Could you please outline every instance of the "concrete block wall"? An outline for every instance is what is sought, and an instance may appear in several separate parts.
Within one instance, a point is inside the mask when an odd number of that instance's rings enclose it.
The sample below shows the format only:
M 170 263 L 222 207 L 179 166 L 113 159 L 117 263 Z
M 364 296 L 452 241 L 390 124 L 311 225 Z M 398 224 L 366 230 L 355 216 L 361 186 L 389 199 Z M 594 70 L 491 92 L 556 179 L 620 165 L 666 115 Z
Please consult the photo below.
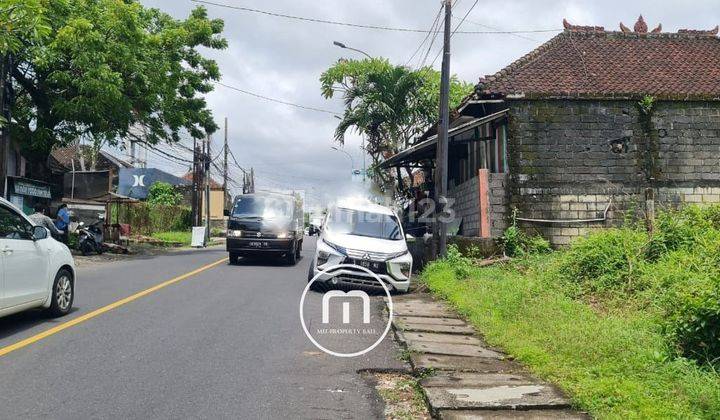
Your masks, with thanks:
M 455 200 L 453 208 L 457 217 L 463 217 L 463 228 L 460 234 L 467 237 L 476 237 L 480 235 L 480 200 L 479 177 L 473 178 L 449 190 L 447 195 Z M 509 215 L 508 175 L 503 173 L 490 173 L 488 179 L 488 186 L 489 204 L 488 215 L 492 238 L 497 238 L 501 236 L 508 225 Z
M 458 233 L 464 236 L 478 236 L 479 228 L 479 211 L 478 178 L 474 177 L 469 180 L 459 185 L 453 187 L 448 190 L 448 197 L 455 199 L 452 208 L 456 217 L 463 219 L 462 226 L 462 230 Z
M 510 207 L 518 208 L 518 217 L 537 219 L 599 219 L 612 199 L 607 222 L 550 224 L 546 223 L 522 223 L 523 227 L 543 235 L 555 245 L 566 245 L 575 237 L 594 229 L 620 225 L 628 218 L 642 215 L 645 187 L 656 189 L 657 207 L 678 207 L 685 203 L 701 203 L 720 202 L 720 102 L 657 102 L 654 107 L 651 131 L 644 122 L 635 101 L 545 100 L 510 101 L 508 150 L 511 175 L 507 182 Z M 612 148 L 620 140 L 621 150 Z

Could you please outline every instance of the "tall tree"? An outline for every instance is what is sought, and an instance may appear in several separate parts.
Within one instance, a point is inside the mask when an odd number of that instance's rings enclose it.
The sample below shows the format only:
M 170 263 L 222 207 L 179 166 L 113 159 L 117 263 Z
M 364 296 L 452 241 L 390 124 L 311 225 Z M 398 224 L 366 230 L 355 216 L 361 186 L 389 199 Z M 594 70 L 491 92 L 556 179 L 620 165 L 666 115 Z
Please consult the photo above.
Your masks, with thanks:
M 440 73 L 428 67 L 414 70 L 404 66 L 393 65 L 385 58 L 374 58 L 360 60 L 340 60 L 321 75 L 322 94 L 326 98 L 331 98 L 338 94 L 342 95 L 345 105 L 345 110 L 335 132 L 335 140 L 342 144 L 348 131 L 355 131 L 367 138 L 366 152 L 373 158 L 373 167 L 385 160 L 385 158 L 411 145 L 415 139 L 438 120 Z M 459 81 L 456 76 L 451 79 L 451 107 L 457 106 L 472 90 L 472 84 Z M 390 179 L 390 174 L 375 170 L 374 176 L 382 183 L 387 183 Z M 396 181 L 401 182 L 399 173 Z
M 49 26 L 40 43 L 20 35 L 21 47 L 17 48 L 12 72 L 13 86 L 16 92 L 11 133 L 27 153 L 43 156 L 56 144 L 63 145 L 83 136 L 99 143 L 114 143 L 119 139 L 129 136 L 131 126 L 143 126 L 148 142 L 177 141 L 182 130 L 187 130 L 193 137 L 201 138 L 208 132 L 214 132 L 217 128 L 202 96 L 212 90 L 212 81 L 220 78 L 218 64 L 200 54 L 199 47 L 222 49 L 228 44 L 221 36 L 224 24 L 222 20 L 208 18 L 205 8 L 197 7 L 186 20 L 178 20 L 159 10 L 144 7 L 136 0 L 30 0 L 38 5 L 35 15 Z M 21 7 L 28 0 L 0 0 L 5 7 Z

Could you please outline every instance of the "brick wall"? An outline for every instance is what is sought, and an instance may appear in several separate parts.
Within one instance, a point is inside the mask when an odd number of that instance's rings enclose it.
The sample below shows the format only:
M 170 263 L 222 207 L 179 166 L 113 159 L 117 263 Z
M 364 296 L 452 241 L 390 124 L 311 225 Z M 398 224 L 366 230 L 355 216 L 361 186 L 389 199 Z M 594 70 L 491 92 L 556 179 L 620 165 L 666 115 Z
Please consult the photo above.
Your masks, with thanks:
M 642 216 L 644 190 L 648 187 L 656 188 L 658 207 L 676 207 L 687 202 L 720 202 L 720 102 L 657 102 L 650 118 L 645 118 L 633 101 L 591 101 L 547 100 L 543 101 L 510 101 L 509 144 L 510 177 L 507 181 L 511 206 L 518 208 L 518 217 L 538 219 L 586 219 L 601 218 L 604 210 L 612 199 L 607 222 L 550 224 L 522 223 L 525 228 L 537 231 L 557 245 L 568 244 L 571 239 L 592 229 L 621 224 L 627 217 Z

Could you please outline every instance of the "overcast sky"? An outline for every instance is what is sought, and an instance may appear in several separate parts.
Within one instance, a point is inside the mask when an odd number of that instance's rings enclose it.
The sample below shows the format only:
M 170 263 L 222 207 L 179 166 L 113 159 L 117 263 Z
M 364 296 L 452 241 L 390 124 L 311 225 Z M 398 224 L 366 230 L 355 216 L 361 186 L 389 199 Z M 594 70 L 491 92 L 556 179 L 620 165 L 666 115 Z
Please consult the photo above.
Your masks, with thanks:
M 342 112 L 342 103 L 340 98 L 328 101 L 322 98 L 318 79 L 321 73 L 341 57 L 362 58 L 358 54 L 332 46 L 334 39 L 377 56 L 387 57 L 394 63 L 404 64 L 424 38 L 424 34 L 370 30 L 296 21 L 207 5 L 210 16 L 224 19 L 229 49 L 208 53 L 219 63 L 224 83 L 263 95 L 291 102 Z M 256 186 L 263 188 L 305 189 L 310 195 L 332 197 L 357 186 L 351 182 L 350 158 L 331 149 L 336 120 L 332 115 L 298 109 L 266 101 L 218 86 L 207 98 L 219 126 L 228 117 L 230 146 L 242 166 L 256 168 Z M 481 0 L 468 16 L 462 30 L 541 30 L 562 28 L 562 19 L 567 18 L 572 24 L 601 26 L 617 31 L 620 20 L 631 28 L 641 12 L 651 29 L 661 22 L 664 31 L 673 32 L 680 28 L 709 29 L 720 23 L 720 9 L 716 0 L 684 1 L 643 0 L 639 1 L 615 0 L 595 1 Z M 439 9 L 440 0 L 313 0 L 212 0 L 213 2 L 260 9 L 285 14 L 370 25 L 429 29 Z M 451 71 L 464 80 L 475 83 L 480 76 L 493 73 L 535 48 L 558 32 L 541 32 L 519 36 L 504 34 L 458 34 L 453 38 Z M 197 4 L 187 0 L 141 0 L 145 5 L 159 8 L 179 18 L 185 17 Z M 359 136 L 351 135 L 344 149 L 354 156 L 356 168 L 363 166 Z M 454 9 L 454 27 L 476 0 L 457 0 Z M 150 156 L 150 164 L 179 173 L 186 168 Z M 438 37 L 428 61 L 435 57 L 441 41 Z M 222 140 L 221 132 L 213 137 L 216 151 Z M 238 170 L 232 173 L 239 181 Z M 439 58 L 434 66 L 439 69 Z

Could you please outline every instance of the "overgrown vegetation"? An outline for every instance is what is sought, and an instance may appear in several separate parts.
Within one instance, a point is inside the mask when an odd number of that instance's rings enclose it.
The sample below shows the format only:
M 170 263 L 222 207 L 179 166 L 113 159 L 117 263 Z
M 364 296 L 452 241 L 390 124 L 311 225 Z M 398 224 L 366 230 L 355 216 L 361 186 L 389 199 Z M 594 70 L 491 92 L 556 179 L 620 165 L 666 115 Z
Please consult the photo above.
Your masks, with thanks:
M 580 407 L 599 417 L 716 418 L 720 410 L 720 301 L 720 206 L 692 207 L 659 213 L 653 236 L 634 226 L 603 230 L 575 241 L 568 249 L 541 256 L 525 254 L 512 263 L 483 268 L 473 266 L 470 260 L 454 251 L 448 253 L 447 259 L 431 264 L 422 276 L 432 290 L 449 300 L 486 334 L 489 342 L 503 347 L 539 374 L 561 385 Z M 506 238 L 514 238 L 511 230 Z
M 110 217 L 108 220 L 113 223 L 117 220 L 121 223 L 126 223 L 131 225 L 133 230 L 132 234 L 150 235 L 155 232 L 176 231 L 185 231 L 189 232 L 191 227 L 191 209 L 186 206 L 151 205 L 147 203 L 142 202 L 128 205 L 115 205 L 111 207 Z
M 552 250 L 549 242 L 540 236 L 533 236 L 529 235 L 522 230 L 518 228 L 516 221 L 516 209 L 513 213 L 511 226 L 506 229 L 500 240 L 500 244 L 505 255 L 512 257 L 516 257 L 533 254 L 549 253 Z

